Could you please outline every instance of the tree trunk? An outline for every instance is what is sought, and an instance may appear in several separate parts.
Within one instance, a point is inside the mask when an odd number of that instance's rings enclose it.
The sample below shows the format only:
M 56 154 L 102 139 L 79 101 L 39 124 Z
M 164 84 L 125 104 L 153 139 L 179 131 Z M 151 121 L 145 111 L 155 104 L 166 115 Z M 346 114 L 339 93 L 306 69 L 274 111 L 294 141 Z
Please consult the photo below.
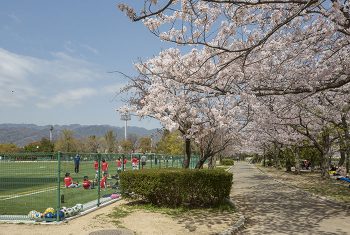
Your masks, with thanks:
M 296 160 L 294 161 L 296 161 L 295 166 L 295 170 L 296 174 L 300 174 L 300 150 L 298 146 L 295 151 Z
M 220 164 L 222 164 L 222 162 L 223 156 L 220 152 L 219 159 Z
M 343 137 L 341 136 L 339 136 L 339 145 L 340 159 L 338 165 L 338 167 L 343 166 L 345 162 L 346 156 L 346 149 Z
M 279 168 L 278 169 L 280 168 L 280 160 L 281 150 L 277 143 L 274 143 L 275 148 L 274 155 L 274 162 L 275 168 Z
M 328 174 L 329 166 L 329 160 L 328 162 L 329 156 L 329 152 L 328 152 L 324 154 L 321 154 L 321 176 L 322 178 L 326 178 L 329 177 L 329 172 Z
M 349 130 L 347 122 L 345 115 L 342 115 L 341 120 L 342 118 L 342 123 L 344 134 L 345 149 L 346 157 L 346 171 L 347 175 L 349 173 L 350 163 L 350 137 Z
M 287 172 L 291 172 L 292 165 L 290 157 L 291 156 L 287 156 L 285 165 L 286 169 Z
M 190 164 L 191 154 L 191 140 L 187 138 L 185 140 L 185 153 L 183 165 L 183 168 L 189 168 Z
M 330 147 L 331 149 L 330 142 L 330 137 L 328 132 L 326 130 L 322 135 L 323 145 L 322 143 L 323 148 L 323 150 L 321 153 L 321 177 L 325 178 L 330 176 L 329 175 L 328 172 L 330 163 L 329 160 L 331 158 Z
M 346 174 L 349 174 L 350 162 L 350 153 L 347 153 L 346 158 Z
M 263 167 L 266 167 L 266 151 L 264 147 L 263 152 Z
M 204 164 L 207 158 L 208 157 L 204 157 L 204 156 L 200 158 L 195 167 L 197 169 L 202 169 L 203 168 L 203 164 Z
M 216 165 L 216 159 L 215 155 L 213 157 L 212 155 L 209 159 L 208 166 L 209 169 L 214 169 Z

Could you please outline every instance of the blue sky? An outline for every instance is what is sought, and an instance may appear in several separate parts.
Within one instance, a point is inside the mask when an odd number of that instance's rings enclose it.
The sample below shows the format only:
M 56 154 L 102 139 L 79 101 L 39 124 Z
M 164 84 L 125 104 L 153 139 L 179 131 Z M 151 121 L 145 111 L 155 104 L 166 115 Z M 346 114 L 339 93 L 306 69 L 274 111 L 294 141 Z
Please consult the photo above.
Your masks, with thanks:
M 115 109 L 121 106 L 121 97 L 114 95 L 126 81 L 123 77 L 115 73 L 107 72 L 118 70 L 130 75 L 135 74 L 132 64 L 140 58 L 146 59 L 158 54 L 160 50 L 174 45 L 165 44 L 153 35 L 140 23 L 133 23 L 121 12 L 116 7 L 120 1 L 64 0 L 57 1 L 37 0 L 26 1 L 20 0 L 1 0 L 0 6 L 0 123 L 31 123 L 39 125 L 58 124 L 68 124 L 97 125 L 106 124 L 116 126 L 124 126 Z M 130 125 L 144 127 L 148 129 L 159 127 L 158 121 L 146 120 L 140 121 L 134 116 Z

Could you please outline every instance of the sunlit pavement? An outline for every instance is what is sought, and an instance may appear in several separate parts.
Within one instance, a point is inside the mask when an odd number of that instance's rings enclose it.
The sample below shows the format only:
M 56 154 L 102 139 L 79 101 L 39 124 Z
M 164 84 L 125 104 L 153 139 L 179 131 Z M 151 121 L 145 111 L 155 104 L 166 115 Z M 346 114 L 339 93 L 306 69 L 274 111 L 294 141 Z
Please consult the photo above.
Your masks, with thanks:
M 235 162 L 235 166 L 230 171 L 234 173 L 234 181 L 231 196 L 240 212 L 244 214 L 246 218 L 246 224 L 244 229 L 240 231 L 240 234 L 319 234 L 324 235 L 339 234 L 341 235 L 350 234 L 350 210 L 344 210 L 341 206 L 322 200 L 300 190 L 277 182 L 261 172 L 253 165 L 246 162 Z

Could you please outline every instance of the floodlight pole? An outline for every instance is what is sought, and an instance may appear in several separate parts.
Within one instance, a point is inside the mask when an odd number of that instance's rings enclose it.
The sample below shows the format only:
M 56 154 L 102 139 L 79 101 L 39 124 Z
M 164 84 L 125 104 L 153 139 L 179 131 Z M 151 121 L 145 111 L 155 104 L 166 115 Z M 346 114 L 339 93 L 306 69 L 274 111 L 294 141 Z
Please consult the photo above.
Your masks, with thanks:
M 51 124 L 50 130 L 50 134 L 49 137 L 51 143 L 53 138 L 53 137 L 52 133 L 54 128 L 53 127 Z
M 119 110 L 120 114 L 121 120 L 125 121 L 125 140 L 127 140 L 127 123 L 130 119 L 131 121 L 131 116 L 130 112 L 126 110 L 127 111 L 123 111 Z
M 125 120 L 125 134 L 124 132 L 125 136 L 124 134 L 125 137 L 125 141 L 127 138 L 127 120 Z

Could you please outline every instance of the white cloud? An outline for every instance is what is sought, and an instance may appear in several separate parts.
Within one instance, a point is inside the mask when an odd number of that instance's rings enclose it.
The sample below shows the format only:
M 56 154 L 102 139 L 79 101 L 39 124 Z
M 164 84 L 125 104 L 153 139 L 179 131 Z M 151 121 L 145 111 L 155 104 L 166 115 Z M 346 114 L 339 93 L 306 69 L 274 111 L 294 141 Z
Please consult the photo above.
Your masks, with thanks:
M 22 22 L 20 18 L 14 14 L 12 13 L 7 16 L 10 17 L 13 21 L 17 23 L 21 23 Z
M 76 51 L 73 49 L 73 45 L 71 41 L 65 41 L 63 46 L 65 50 L 71 53 L 73 53 Z
M 51 61 L 48 61 L 47 67 L 41 69 L 43 70 L 39 72 L 45 73 L 53 79 L 56 79 L 73 82 L 89 82 L 100 79 L 102 71 L 98 71 L 97 66 L 86 61 L 81 59 L 75 58 L 66 54 L 62 52 L 57 52 L 52 54 L 55 59 Z
M 87 52 L 95 54 L 93 55 L 97 55 L 99 54 L 99 50 L 87 44 L 83 44 L 75 43 L 71 41 L 67 40 L 69 41 L 65 41 L 63 47 L 67 53 L 74 54 L 78 52 Z M 84 50 L 81 50 L 82 49 Z
M 35 94 L 35 89 L 31 86 L 30 82 L 26 79 L 26 75 L 33 72 L 36 66 L 34 62 L 27 58 L 16 55 L 0 48 L 0 105 L 3 106 L 19 106 L 21 102 L 22 102 Z
M 102 89 L 102 91 L 108 93 L 112 93 L 117 94 L 120 90 L 122 88 L 126 85 L 121 83 L 120 83 L 118 84 L 113 84 L 106 86 L 105 85 Z
M 65 91 L 58 94 L 48 100 L 47 100 L 43 103 L 38 103 L 37 105 L 38 107 L 47 108 L 53 108 L 58 105 L 71 106 L 81 103 L 82 100 L 95 95 L 97 94 L 97 91 L 91 88 L 80 88 L 78 89 Z
M 47 108 L 59 105 L 74 105 L 79 104 L 81 100 L 91 96 L 100 94 L 96 90 L 101 90 L 105 85 L 102 75 L 106 74 L 98 66 L 81 59 L 78 59 L 61 52 L 53 53 L 53 58 L 49 60 L 16 54 L 0 48 L 0 106 L 14 106 L 18 107 L 36 104 L 37 107 Z
M 100 54 L 99 53 L 99 51 L 97 49 L 86 44 L 82 44 L 81 47 L 84 48 L 90 52 L 91 52 L 96 55 Z

